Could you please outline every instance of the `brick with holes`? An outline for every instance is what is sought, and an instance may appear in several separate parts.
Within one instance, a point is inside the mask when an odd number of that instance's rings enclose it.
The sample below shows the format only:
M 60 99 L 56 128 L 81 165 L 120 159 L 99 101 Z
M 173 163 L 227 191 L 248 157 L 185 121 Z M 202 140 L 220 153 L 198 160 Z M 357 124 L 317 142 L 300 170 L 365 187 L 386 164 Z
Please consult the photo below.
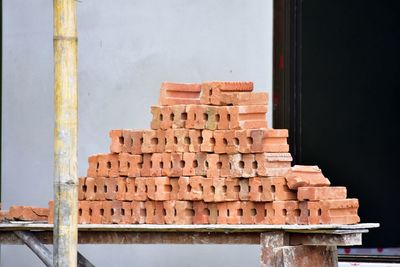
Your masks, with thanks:
M 201 150 L 201 145 L 203 141 L 202 132 L 201 130 L 196 130 L 190 129 L 189 132 L 190 143 L 189 146 L 189 152 L 200 152 Z
M 147 193 L 146 178 L 144 177 L 138 177 L 134 179 L 134 187 L 133 200 L 136 201 L 143 201 L 147 200 Z
M 232 105 L 236 106 L 245 105 L 267 105 L 268 103 L 268 94 L 264 92 L 224 92 L 222 93 L 221 94 L 221 104 L 226 105 Z
M 81 224 L 89 224 L 90 222 L 90 201 L 79 201 L 78 204 L 78 223 Z M 11 208 L 10 209 L 11 211 Z
M 225 178 L 203 178 L 202 180 L 203 192 L 203 198 L 205 202 L 221 202 L 225 201 L 226 197 L 227 187 L 225 184 Z
M 93 179 L 94 179 L 93 192 L 94 190 L 95 195 L 93 199 L 92 200 L 94 200 L 99 201 L 106 200 L 105 193 L 106 188 L 105 181 L 107 179 L 111 179 L 109 178 L 101 177 L 93 178 L 89 177 L 88 176 L 87 181 Z M 91 199 L 86 196 L 86 199 L 91 201 Z
M 236 144 L 238 152 L 243 153 L 252 153 L 253 139 L 251 136 L 251 130 L 247 129 L 245 130 L 236 130 L 234 131 L 235 135 L 234 143 Z
M 162 174 L 163 176 L 176 177 L 182 176 L 183 172 L 183 168 L 185 167 L 185 162 L 183 161 L 183 157 L 182 153 L 162 153 L 162 157 L 163 165 Z
M 167 152 L 172 153 L 170 152 L 175 152 L 175 141 L 177 142 L 175 135 L 175 129 L 169 129 L 165 131 L 165 141 L 164 152 Z
M 222 94 L 225 92 L 249 92 L 253 90 L 253 82 L 208 82 L 201 84 L 201 92 L 200 103 L 204 104 L 221 105 L 223 104 L 222 99 L 223 98 Z
M 97 154 L 99 155 L 94 155 L 89 157 L 89 165 L 88 176 L 95 177 L 118 177 L 119 175 L 119 168 L 118 159 L 119 155 L 117 154 Z M 95 170 L 91 169 L 95 167 Z
M 143 130 L 123 130 L 123 141 L 122 152 L 138 155 L 143 153 L 142 152 L 143 136 Z
M 214 153 L 223 154 L 227 153 L 226 149 L 227 149 L 228 142 L 227 135 L 226 130 L 216 130 L 218 131 L 214 131 L 213 136 L 215 140 L 214 151 Z
M 256 206 L 254 202 L 246 201 L 241 201 L 240 203 L 242 211 L 241 225 L 242 224 L 254 224 L 256 220 L 257 213 Z
M 243 167 L 244 167 L 244 163 L 242 160 L 242 155 L 240 154 L 231 154 L 229 155 L 230 173 L 230 177 L 242 177 Z
M 143 154 L 142 158 L 143 160 L 140 171 L 140 176 L 145 177 L 151 176 L 150 175 L 151 162 L 151 158 L 153 154 L 154 153 L 145 153 L 147 154 Z
M 118 188 L 117 190 L 117 182 L 116 178 L 108 178 L 104 180 L 105 184 L 105 189 L 106 187 L 105 194 L 105 199 L 108 200 L 115 200 Z
M 163 82 L 161 86 L 160 93 L 159 101 L 160 105 L 168 105 L 191 104 L 200 104 L 200 100 L 201 84 L 191 84 L 179 83 Z
M 249 186 L 250 190 L 249 195 L 249 200 L 254 201 L 261 201 L 263 193 L 263 187 L 261 181 L 262 178 L 260 177 L 252 177 L 254 178 L 249 178 Z
M 246 201 L 250 199 L 250 192 L 249 179 L 239 179 L 238 183 L 239 185 L 239 199 L 243 201 Z
M 219 114 L 218 116 L 218 111 L 217 107 L 209 106 L 207 106 L 205 116 L 204 114 L 205 126 L 204 128 L 210 130 L 216 130 L 218 125 L 218 120 Z
M 177 200 L 191 200 L 190 197 L 191 188 L 189 180 L 189 177 L 183 176 L 182 176 L 178 178 L 178 186 L 179 188 Z
M 257 162 L 257 171 L 256 171 L 258 176 L 285 176 L 291 166 L 292 158 L 290 153 L 258 153 L 254 155 Z
M 213 152 L 214 150 L 215 143 L 215 139 L 213 136 L 213 131 L 207 130 L 203 130 L 202 133 L 202 142 L 200 148 L 202 152 Z
M 85 198 L 85 194 L 87 190 L 87 188 L 85 184 L 86 178 L 87 177 L 80 177 L 78 180 L 78 200 L 84 200 Z
M 253 178 L 249 178 L 249 182 L 251 190 L 250 195 L 250 200 L 253 201 L 263 201 L 261 202 L 280 200 L 297 200 L 296 193 L 295 191 L 291 190 L 287 187 L 285 177 L 255 177 Z
M 217 154 L 207 154 L 207 177 L 220 177 L 220 170 L 222 166 L 222 164 L 219 159 L 219 155 Z
M 298 224 L 300 217 L 300 213 L 299 202 L 297 201 L 291 200 L 289 201 L 276 201 L 272 202 L 272 206 L 275 212 L 274 215 L 273 220 L 273 224 Z
M 254 105 L 250 106 L 233 106 L 228 108 L 231 120 L 230 119 L 230 124 L 229 129 L 250 129 L 267 128 L 267 122 L 266 118 L 267 106 L 265 105 Z
M 242 160 L 243 164 L 242 173 L 242 177 L 252 177 L 256 176 L 257 162 L 256 162 L 254 154 L 242 154 Z M 241 162 L 240 163 L 241 165 Z
M 113 210 L 112 201 L 102 201 L 102 224 L 112 224 L 112 216 L 114 211 Z
M 143 156 L 141 155 L 132 155 L 130 153 L 127 159 L 128 160 L 127 167 L 128 167 L 127 174 L 128 177 L 136 177 L 140 176 L 143 163 Z
M 207 106 L 203 105 L 188 105 L 186 106 L 187 118 L 185 126 L 185 127 L 189 129 L 205 129 L 206 124 L 207 120 Z
M 219 160 L 221 163 L 220 176 L 223 177 L 231 177 L 231 172 L 230 159 L 228 154 L 220 154 L 219 156 Z
M 201 153 L 195 153 L 194 168 L 195 166 L 195 175 L 200 176 L 206 176 L 207 172 L 207 165 L 206 167 L 207 161 L 207 153 L 203 153 L 199 152 Z
M 190 188 L 189 199 L 193 201 L 202 200 L 203 198 L 203 188 L 202 184 L 203 178 L 202 176 L 193 176 L 189 177 L 189 184 Z
M 182 174 L 185 176 L 191 176 L 195 175 L 195 164 L 196 154 L 194 153 L 183 153 L 183 160 L 185 163 L 184 168 L 183 166 Z
M 132 207 L 132 202 L 124 201 L 120 204 L 122 204 L 121 209 L 121 219 L 120 223 L 123 224 L 133 224 Z
M 230 122 L 231 118 L 230 116 L 228 107 L 224 106 L 218 106 L 220 107 L 216 107 L 217 111 L 216 117 L 217 127 L 218 130 L 224 130 L 229 129 Z
M 240 187 L 239 183 L 240 179 L 238 178 L 225 178 L 224 183 L 225 187 L 226 185 L 225 201 L 238 201 L 239 199 Z
M 313 201 L 321 200 L 340 199 L 346 199 L 347 195 L 347 191 L 346 187 L 342 187 L 336 186 L 338 187 L 299 187 L 297 193 L 297 199 L 300 201 L 308 200 Z
M 122 201 L 112 201 L 112 206 L 111 215 L 112 223 L 115 224 L 119 224 L 121 221 L 123 216 L 122 213 Z
M 124 141 L 123 134 L 123 130 L 119 129 L 115 129 L 117 130 L 111 130 L 109 133 L 109 135 L 111 139 L 110 151 L 113 153 L 121 153 Z
M 164 216 L 164 212 L 163 201 L 146 201 L 144 205 L 146 210 L 146 223 L 149 224 L 165 224 Z
M 254 223 L 257 224 L 273 224 L 274 222 L 273 220 L 275 212 L 274 211 L 273 206 L 273 202 L 254 202 L 254 206 L 256 211 L 256 215 L 254 217 Z
M 193 224 L 209 224 L 209 221 L 210 211 L 208 208 L 208 204 L 202 201 L 193 201 L 192 204 L 194 212 L 193 220 Z
M 307 224 L 305 225 L 312 224 L 320 224 L 321 222 L 321 217 L 322 211 L 321 206 L 319 201 L 301 201 L 299 202 L 300 216 L 298 222 L 300 224 Z
M 253 143 L 251 147 L 251 152 L 259 153 L 262 152 L 289 152 L 289 146 L 287 142 L 288 134 L 288 129 L 253 129 L 250 131 L 250 135 L 253 140 Z
M 194 211 L 192 206 L 192 202 L 188 201 L 171 200 L 169 201 L 164 201 L 163 203 L 166 215 L 165 216 L 165 223 L 168 224 L 191 224 L 193 223 Z
M 297 189 L 298 187 L 311 186 L 329 186 L 330 184 L 329 180 L 323 175 L 321 169 L 316 166 L 296 165 L 289 169 L 286 175 L 287 182 L 290 189 Z
M 129 177 L 125 179 L 126 184 L 126 188 L 125 199 L 127 201 L 132 201 L 134 200 L 135 188 L 135 178 Z
M 170 198 L 172 190 L 172 186 L 169 180 L 174 178 L 164 177 L 147 177 L 146 179 L 147 191 L 147 195 L 149 199 L 159 201 L 170 200 Z
M 159 130 L 144 130 L 143 133 L 143 143 L 141 147 L 142 152 L 145 153 L 160 153 L 164 151 L 165 145 L 165 131 Z
M 129 164 L 130 166 L 129 160 L 129 156 L 131 156 L 130 154 L 126 153 L 120 153 L 118 156 L 119 172 L 119 176 L 128 176 Z
M 97 177 L 98 163 L 98 155 L 90 155 L 88 158 L 88 165 L 87 176 L 93 177 Z
M 174 152 L 179 152 L 177 153 L 189 152 L 190 139 L 189 134 L 189 130 L 187 129 L 174 129 Z
M 187 118 L 186 105 L 174 105 L 170 107 L 172 111 L 173 115 L 173 117 L 172 128 L 176 129 L 177 128 L 185 128 L 185 126 Z
M 243 212 L 240 201 L 235 201 L 233 202 L 225 202 L 217 203 L 218 214 L 217 223 L 220 224 L 240 224 L 243 214 Z
M 173 121 L 175 116 L 170 106 L 162 106 L 161 109 L 161 116 L 162 120 L 160 122 L 160 129 L 165 130 L 172 128 Z
M 151 106 L 151 110 L 152 118 L 150 126 L 152 130 L 157 130 L 161 128 L 160 125 L 163 118 L 163 116 L 161 110 L 161 106 Z
M 152 153 L 151 156 L 150 163 L 149 176 L 160 176 L 162 175 L 162 171 L 163 163 L 162 153 Z
M 132 205 L 132 223 L 135 224 L 142 224 L 146 223 L 146 211 L 145 202 L 139 201 L 133 201 L 131 205 Z
M 355 224 L 360 222 L 360 219 L 357 213 L 359 205 L 358 199 L 336 199 L 334 200 L 321 200 L 320 203 L 322 212 L 321 215 L 321 224 Z
M 87 200 L 96 200 L 95 183 L 96 178 L 88 177 L 85 180 L 84 190 L 85 188 L 84 198 L 82 199 Z M 96 186 L 96 190 L 97 192 L 97 188 Z
M 90 201 L 90 224 L 100 224 L 102 223 L 103 209 L 102 201 Z
M 126 198 L 127 187 L 126 184 L 126 178 L 124 177 L 117 177 L 116 180 L 116 191 L 115 200 L 124 201 Z

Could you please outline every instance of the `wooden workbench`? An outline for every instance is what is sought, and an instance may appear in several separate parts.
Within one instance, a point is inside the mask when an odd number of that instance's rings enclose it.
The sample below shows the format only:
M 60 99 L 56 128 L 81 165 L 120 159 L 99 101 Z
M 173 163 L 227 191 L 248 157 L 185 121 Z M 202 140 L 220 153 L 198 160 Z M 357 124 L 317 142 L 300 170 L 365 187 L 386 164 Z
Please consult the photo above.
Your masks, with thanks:
M 79 244 L 261 244 L 261 266 L 337 266 L 337 246 L 350 246 L 362 244 L 362 234 L 367 233 L 369 229 L 380 227 L 375 223 L 364 223 L 353 225 L 151 225 L 147 224 L 139 225 L 105 225 L 99 224 L 78 225 L 79 232 L 78 239 Z M 43 244 L 53 244 L 53 225 L 36 223 L 11 223 L 0 224 L 0 244 L 25 244 L 15 233 L 17 232 L 30 232 Z

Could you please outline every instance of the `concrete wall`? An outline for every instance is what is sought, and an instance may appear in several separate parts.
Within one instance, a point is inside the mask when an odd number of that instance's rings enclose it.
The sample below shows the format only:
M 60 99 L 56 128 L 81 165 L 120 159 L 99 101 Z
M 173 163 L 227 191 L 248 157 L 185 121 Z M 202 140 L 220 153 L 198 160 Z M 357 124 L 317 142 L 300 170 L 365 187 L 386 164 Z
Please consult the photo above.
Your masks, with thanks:
M 271 93 L 272 85 L 272 0 L 205 0 L 199 1 L 167 0 L 130 0 L 108 1 L 82 0 L 78 3 L 79 60 L 79 175 L 84 175 L 87 167 L 87 158 L 90 154 L 107 152 L 109 143 L 108 132 L 114 128 L 150 128 L 150 105 L 156 103 L 161 81 L 199 82 L 209 80 L 253 80 L 258 91 L 264 90 Z M 7 208 L 12 204 L 46 206 L 49 199 L 53 197 L 52 183 L 53 167 L 53 118 L 52 11 L 52 0 L 3 0 L 3 37 L 2 184 L 2 208 Z M 142 246 L 82 246 L 81 251 L 98 266 L 155 266 L 258 266 L 258 246 Z M 1 266 L 42 266 L 26 247 L 3 246 L 1 250 Z

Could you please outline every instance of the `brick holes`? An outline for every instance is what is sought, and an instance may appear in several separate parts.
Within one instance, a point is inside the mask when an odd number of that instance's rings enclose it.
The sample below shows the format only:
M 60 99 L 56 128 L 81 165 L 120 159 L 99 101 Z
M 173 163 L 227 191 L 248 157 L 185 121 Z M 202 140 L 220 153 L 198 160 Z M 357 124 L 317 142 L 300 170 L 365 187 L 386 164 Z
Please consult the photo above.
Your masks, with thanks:
M 100 215 L 103 216 L 104 214 L 104 209 L 102 207 L 100 210 Z
M 318 216 L 321 216 L 322 212 L 322 210 L 320 209 L 318 209 Z
M 187 114 L 188 113 L 184 112 L 182 113 L 181 114 L 181 119 L 183 120 L 187 120 Z
M 170 116 L 170 120 L 173 121 L 174 119 L 174 113 L 171 113 Z
M 233 141 L 234 145 L 238 146 L 239 144 L 239 139 L 235 137 L 234 139 L 233 137 Z
M 225 194 L 227 191 L 227 186 L 225 185 L 222 186 L 222 190 Z
M 87 192 L 87 187 L 88 186 L 84 185 L 82 187 L 83 192 Z
M 256 216 L 257 212 L 255 208 L 252 208 L 250 211 L 251 216 Z
M 203 113 L 203 120 L 208 121 L 208 114 L 207 113 Z
M 276 189 L 275 185 L 271 185 L 271 192 L 274 193 L 276 192 Z
M 198 162 L 199 161 L 195 160 L 193 162 L 193 167 L 196 168 L 198 167 Z
M 226 145 L 228 144 L 228 142 L 226 138 L 223 138 L 223 144 Z
M 234 192 L 240 192 L 240 185 L 235 185 L 233 189 L 234 189 Z
M 220 120 L 220 115 L 218 114 L 215 115 L 216 122 L 219 122 Z
M 188 144 L 192 143 L 190 141 L 190 138 L 189 137 L 185 137 L 184 140 L 184 144 L 188 145 Z
M 174 138 L 174 144 L 178 144 L 178 139 L 175 135 Z
M 217 164 L 217 169 L 221 169 L 222 167 L 222 162 L 218 161 Z
M 122 146 L 124 143 L 124 138 L 125 137 L 121 136 L 119 138 L 119 142 Z
M 157 139 L 159 138 L 152 138 L 151 141 L 152 146 L 153 145 L 157 145 L 159 140 Z
M 239 168 L 243 169 L 244 167 L 244 161 L 239 161 Z
M 253 144 L 253 138 L 251 137 L 247 137 L 246 139 L 248 144 Z
M 252 163 L 252 167 L 253 169 L 257 169 L 258 168 L 258 164 L 257 161 L 253 161 Z
M 203 143 L 203 137 L 201 136 L 199 137 L 198 138 L 198 143 L 201 144 Z

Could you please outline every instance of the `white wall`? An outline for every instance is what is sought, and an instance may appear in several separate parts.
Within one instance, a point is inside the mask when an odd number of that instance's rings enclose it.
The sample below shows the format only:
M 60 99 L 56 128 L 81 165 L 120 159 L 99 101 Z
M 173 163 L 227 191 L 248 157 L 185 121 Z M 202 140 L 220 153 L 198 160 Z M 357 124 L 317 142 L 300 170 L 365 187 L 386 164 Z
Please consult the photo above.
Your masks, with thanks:
M 116 1 L 78 0 L 79 65 L 79 175 L 84 175 L 87 167 L 87 158 L 90 154 L 107 152 L 109 143 L 108 132 L 114 128 L 150 128 L 150 105 L 156 103 L 161 81 L 196 82 L 215 80 L 253 80 L 258 91 L 272 92 L 272 0 L 204 0 L 200 1 L 168 0 L 120 0 Z M 52 183 L 53 167 L 53 83 L 52 44 L 52 0 L 3 0 L 3 17 L 2 156 L 2 203 L 4 209 L 13 204 L 46 206 L 49 199 L 53 197 Z M 81 251 L 98 266 L 155 266 L 258 266 L 258 246 L 141 246 L 82 246 Z M 1 266 L 41 266 L 32 253 L 22 246 L 1 246 Z

